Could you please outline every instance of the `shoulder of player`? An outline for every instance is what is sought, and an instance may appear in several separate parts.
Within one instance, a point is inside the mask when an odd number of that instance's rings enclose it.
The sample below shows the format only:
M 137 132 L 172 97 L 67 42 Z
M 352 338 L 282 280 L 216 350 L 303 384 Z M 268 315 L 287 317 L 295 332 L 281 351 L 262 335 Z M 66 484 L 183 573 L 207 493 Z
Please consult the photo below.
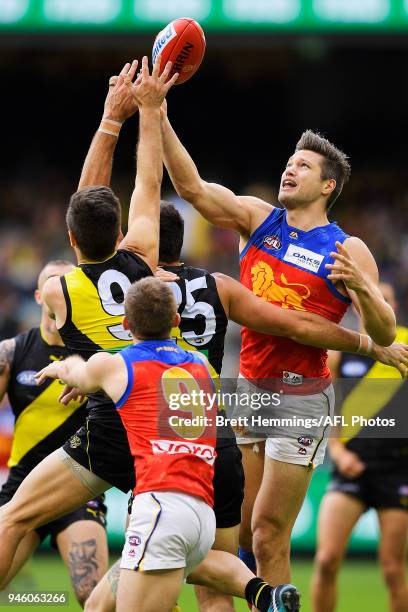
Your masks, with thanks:
M 16 343 L 15 337 L 14 338 L 6 339 L 0 342 L 0 376 L 10 372 L 10 368 L 13 361 L 15 351 Z
M 374 276 L 378 276 L 378 269 L 374 258 L 370 250 L 363 240 L 355 236 L 349 236 L 342 244 L 352 258 L 357 262 L 361 269 L 367 272 L 372 272 Z
M 248 196 L 237 196 L 240 204 L 247 212 L 249 216 L 249 235 L 251 235 L 271 213 L 274 210 L 275 206 L 255 196 Z
M 59 299 L 59 298 L 63 298 L 63 291 L 60 278 L 62 278 L 58 276 L 53 276 L 48 278 L 44 285 L 42 289 L 42 296 L 45 301 L 49 304 L 49 303 Z

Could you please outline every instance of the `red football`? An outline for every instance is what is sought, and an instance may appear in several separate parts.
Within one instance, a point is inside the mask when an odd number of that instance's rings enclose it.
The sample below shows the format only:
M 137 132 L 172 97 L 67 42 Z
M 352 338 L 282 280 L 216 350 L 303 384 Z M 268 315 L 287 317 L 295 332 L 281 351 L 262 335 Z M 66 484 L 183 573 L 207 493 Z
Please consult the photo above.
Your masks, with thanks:
M 162 72 L 167 62 L 172 60 L 173 64 L 170 76 L 177 72 L 180 74 L 176 84 L 180 84 L 192 77 L 199 67 L 202 61 L 204 55 L 206 44 L 204 33 L 201 27 L 195 20 L 188 18 L 179 18 L 169 23 L 157 36 L 153 44 L 152 58 L 153 64 L 159 55 L 161 55 L 160 73 Z

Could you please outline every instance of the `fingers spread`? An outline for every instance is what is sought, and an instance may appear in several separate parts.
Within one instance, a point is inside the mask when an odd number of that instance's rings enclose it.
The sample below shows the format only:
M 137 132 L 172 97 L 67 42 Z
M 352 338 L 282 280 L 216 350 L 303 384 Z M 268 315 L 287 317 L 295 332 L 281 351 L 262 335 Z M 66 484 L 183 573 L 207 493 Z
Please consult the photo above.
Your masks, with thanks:
M 161 82 L 165 83 L 167 80 L 170 74 L 172 66 L 172 62 L 170 61 L 168 62 L 167 62 L 161 75 L 159 79 Z
M 138 64 L 138 60 L 133 60 L 133 61 L 128 72 L 128 75 L 133 82 L 134 75 L 135 76 Z

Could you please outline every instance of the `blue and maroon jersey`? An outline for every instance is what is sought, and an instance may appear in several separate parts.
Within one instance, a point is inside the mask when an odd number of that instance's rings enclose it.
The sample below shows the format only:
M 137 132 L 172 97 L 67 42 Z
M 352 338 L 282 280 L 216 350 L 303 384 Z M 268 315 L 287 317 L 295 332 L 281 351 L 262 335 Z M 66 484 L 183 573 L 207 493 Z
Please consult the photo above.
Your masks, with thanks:
M 335 241 L 343 242 L 348 236 L 334 223 L 304 231 L 287 225 L 285 209 L 275 208 L 251 236 L 240 256 L 241 282 L 257 296 L 284 309 L 303 310 L 317 314 L 338 324 L 351 301 L 339 292 L 327 277 L 330 272 L 324 265 L 333 262 L 330 252 L 336 250 Z M 299 344 L 287 338 L 267 335 L 243 328 L 240 361 L 240 373 L 248 379 L 276 379 L 282 389 L 289 393 L 304 393 L 303 378 L 324 379 L 331 377 L 327 364 L 327 351 Z
M 132 455 L 134 459 L 136 481 L 135 494 L 160 490 L 173 490 L 200 497 L 213 507 L 213 468 L 216 455 L 215 450 L 216 435 L 215 424 L 216 404 L 212 406 L 210 398 L 215 396 L 214 384 L 202 353 L 186 351 L 170 340 L 147 340 L 122 350 L 120 354 L 126 363 L 128 374 L 128 383 L 125 392 L 116 405 L 126 430 Z M 181 420 L 188 417 L 191 424 Z

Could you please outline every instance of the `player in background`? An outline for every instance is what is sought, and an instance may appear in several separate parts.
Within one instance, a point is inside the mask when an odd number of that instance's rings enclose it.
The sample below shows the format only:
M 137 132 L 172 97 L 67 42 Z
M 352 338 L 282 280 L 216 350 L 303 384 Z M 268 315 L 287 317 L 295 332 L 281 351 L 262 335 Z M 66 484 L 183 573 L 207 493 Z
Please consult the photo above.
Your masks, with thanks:
M 128 331 L 123 329 L 124 295 L 132 281 L 152 274 L 158 263 L 160 192 L 162 176 L 162 153 L 160 127 L 160 104 L 177 76 L 166 83 L 171 64 L 159 78 L 156 69 L 149 75 L 148 60 L 144 57 L 137 85 L 132 82 L 136 72 L 137 62 L 125 66 L 115 87 L 109 92 L 101 125 L 92 143 L 84 165 L 78 192 L 72 196 L 67 214 L 69 236 L 79 264 L 74 270 L 60 278 L 49 278 L 43 289 L 43 298 L 56 321 L 56 326 L 68 350 L 88 357 L 98 350 L 115 350 L 126 346 L 131 339 Z M 31 471 L 8 504 L 0 509 L 0 540 L 3 544 L 0 559 L 0 584 L 5 580 L 19 543 L 29 531 L 77 508 L 114 485 L 126 492 L 134 488 L 134 472 L 126 433 L 113 403 L 103 393 L 88 399 L 89 414 L 85 424 L 64 446 L 47 457 Z M 139 106 L 139 144 L 137 154 L 137 175 L 131 200 L 127 235 L 123 237 L 120 226 L 120 203 L 111 190 L 105 187 L 84 187 L 92 184 L 99 167 L 100 155 L 104 156 L 105 182 L 110 178 L 112 159 L 121 123 L 135 112 Z
M 34 375 L 48 364 L 65 359 L 69 354 L 42 299 L 41 291 L 48 278 L 65 274 L 73 269 L 74 265 L 67 261 L 57 260 L 48 262 L 39 274 L 37 288 L 34 295 L 36 302 L 41 308 L 41 321 L 39 326 L 0 343 L 0 400 L 7 392 L 15 419 L 15 426 L 11 454 L 8 464 L 10 468 L 8 478 L 0 490 L 0 506 L 8 503 L 21 483 L 31 470 L 45 457 L 58 448 L 84 423 L 86 416 L 86 400 L 74 401 L 65 407 L 57 401 L 63 388 L 57 380 L 38 388 Z M 27 534 L 20 543 L 5 582 L 5 586 L 14 578 L 38 546 L 47 536 L 51 535 L 51 545 L 58 550 L 70 573 L 73 589 L 80 604 L 84 605 L 92 590 L 106 571 L 108 562 L 108 551 L 105 531 L 106 511 L 102 497 L 98 497 L 87 504 L 61 518 L 41 526 Z
M 337 596 L 337 575 L 342 563 L 351 533 L 358 520 L 367 509 L 374 508 L 377 512 L 380 530 L 379 559 L 389 596 L 389 611 L 394 612 L 408 611 L 408 589 L 406 579 L 406 548 L 408 529 L 408 443 L 406 438 L 381 438 L 363 437 L 361 429 L 350 425 L 352 415 L 363 415 L 367 418 L 379 416 L 385 418 L 389 416 L 396 417 L 396 428 L 398 432 L 398 418 L 404 418 L 407 404 L 407 384 L 397 378 L 395 370 L 366 357 L 331 351 L 329 357 L 332 374 L 341 380 L 351 378 L 352 387 L 348 385 L 341 412 L 348 422 L 348 427 L 342 430 L 340 437 L 334 437 L 329 440 L 330 455 L 334 463 L 333 477 L 320 508 L 318 523 L 318 542 L 312 588 L 313 612 L 335 612 Z M 391 285 L 382 283 L 381 288 L 385 298 L 396 312 L 397 306 L 394 290 Z M 399 342 L 408 342 L 408 328 L 397 326 L 397 338 Z M 389 385 L 379 384 L 383 378 L 390 379 Z
M 366 245 L 357 238 L 348 236 L 334 223 L 329 222 L 327 214 L 349 176 L 350 168 L 346 156 L 324 138 L 310 131 L 303 134 L 281 177 L 279 200 L 284 208 L 277 208 L 257 198 L 236 195 L 222 186 L 206 182 L 201 178 L 193 161 L 172 129 L 164 106 L 162 112 L 162 128 L 165 164 L 178 194 L 189 202 L 208 220 L 216 225 L 237 231 L 240 235 L 241 263 L 241 282 L 259 297 L 286 309 L 305 310 L 319 314 L 332 321 L 339 322 L 352 299 L 361 314 L 365 328 L 375 341 L 383 345 L 390 345 L 395 336 L 395 315 L 378 289 L 378 271 L 373 257 Z M 258 573 L 271 582 L 290 581 L 290 537 L 294 523 L 303 502 L 314 468 L 322 462 L 327 441 L 326 431 L 315 431 L 310 445 L 301 444 L 306 432 L 298 428 L 267 440 L 262 481 L 256 499 L 252 516 L 253 543 Z M 269 337 L 243 328 L 239 386 L 245 392 L 283 389 L 285 417 L 316 417 L 332 414 L 334 401 L 325 351 L 301 346 L 289 339 Z M 253 452 L 256 439 L 243 446 L 244 458 Z M 247 471 L 248 481 L 256 478 Z
M 185 351 L 170 338 L 172 328 L 177 328 L 180 322 L 176 301 L 170 287 L 158 279 L 148 278 L 133 284 L 126 294 L 124 327 L 131 330 L 134 344 L 114 356 L 104 353 L 95 354 L 86 362 L 74 355 L 66 363 L 50 364 L 36 376 L 39 384 L 48 377 L 57 378 L 89 395 L 101 389 L 115 402 L 127 431 L 137 477 L 131 515 L 122 556 L 116 608 L 119 612 L 135 608 L 140 612 L 152 612 L 158 609 L 170 612 L 175 605 L 185 580 L 208 557 L 220 555 L 249 571 L 238 559 L 227 553 L 209 552 L 215 536 L 215 518 L 213 510 L 213 466 L 215 459 L 215 423 L 216 405 L 210 412 L 206 401 L 193 411 L 197 414 L 207 415 L 210 422 L 193 430 L 185 439 L 183 426 L 171 423 L 170 397 L 181 381 L 191 390 L 214 394 L 214 387 L 206 358 L 199 352 Z M 248 582 L 257 584 L 258 595 L 248 600 L 262 610 L 283 612 L 299 610 L 299 595 L 292 585 L 280 585 L 272 589 L 259 579 L 253 578 Z

